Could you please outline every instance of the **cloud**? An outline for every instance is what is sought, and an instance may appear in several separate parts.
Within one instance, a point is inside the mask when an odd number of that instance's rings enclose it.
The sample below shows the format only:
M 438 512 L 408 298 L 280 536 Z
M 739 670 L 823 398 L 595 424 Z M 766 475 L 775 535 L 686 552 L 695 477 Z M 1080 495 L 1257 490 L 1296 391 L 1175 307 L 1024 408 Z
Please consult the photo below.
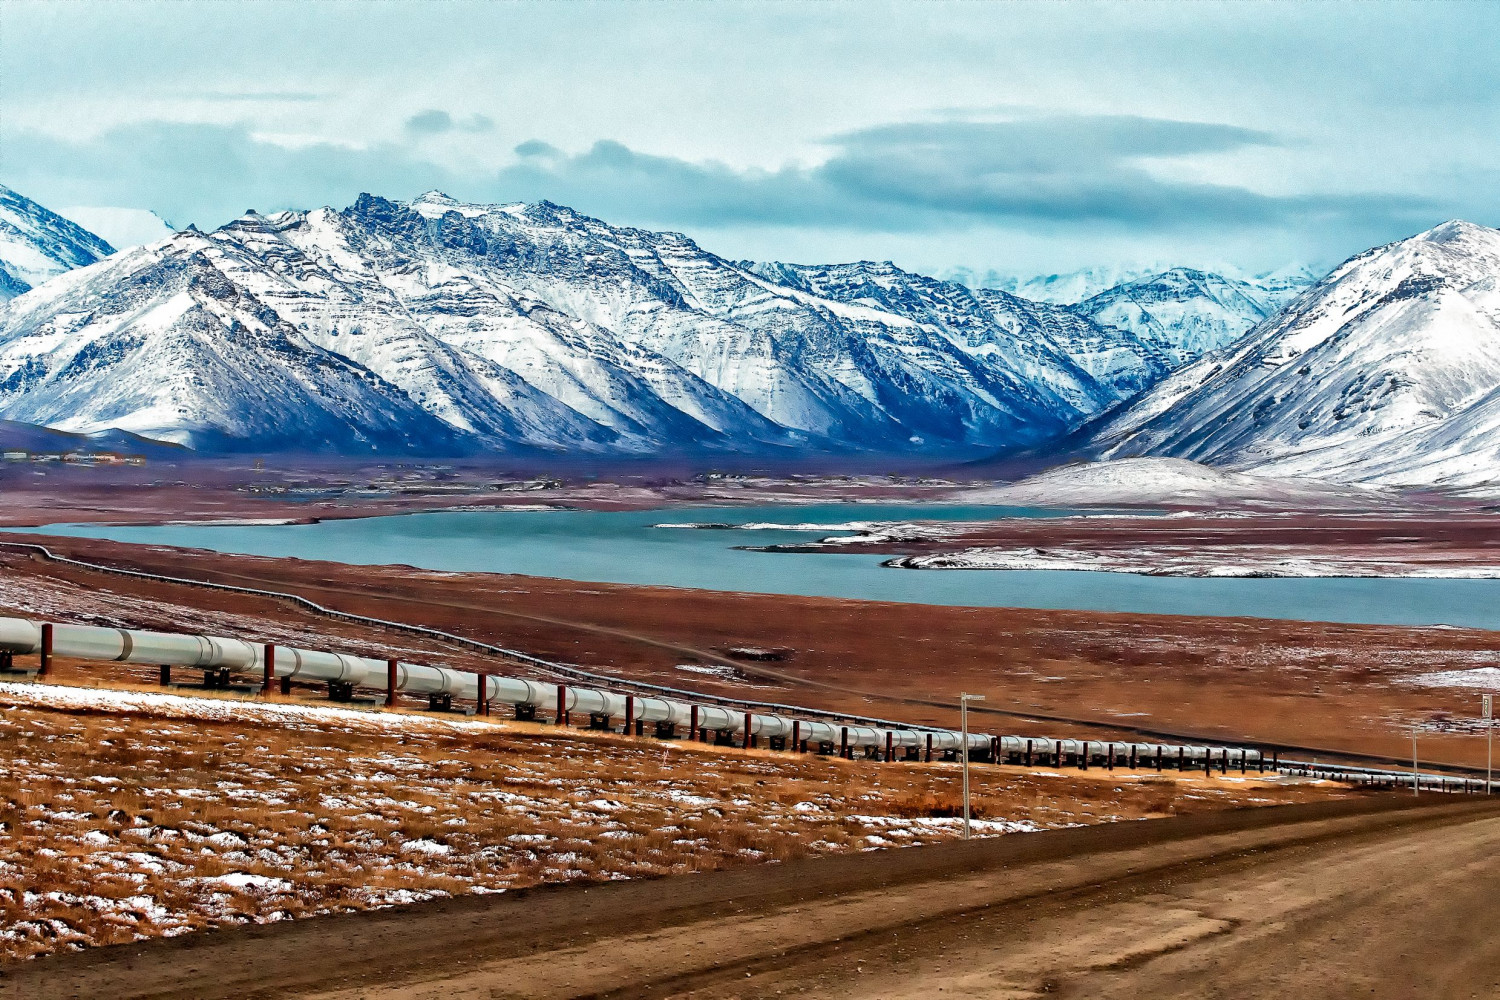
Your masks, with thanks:
M 206 101 L 232 103 L 243 102 L 286 103 L 303 103 L 319 101 L 325 98 L 325 94 L 309 91 L 287 91 L 183 91 L 180 96 Z
M 493 131 L 495 122 L 488 117 L 477 113 L 461 120 L 455 120 L 448 112 L 438 109 L 427 109 L 412 116 L 405 122 L 405 129 L 410 133 L 421 135 L 435 135 L 458 131 L 477 133 Z
M 363 191 L 399 198 L 436 188 L 475 201 L 551 200 L 618 223 L 712 233 L 715 245 L 732 245 L 723 234 L 776 231 L 788 245 L 844 246 L 837 256 L 870 255 L 895 242 L 925 240 L 930 252 L 975 260 L 973 249 L 1043 238 L 1100 248 L 1109 240 L 1151 240 L 1162 255 L 1187 245 L 1252 245 L 1270 231 L 1334 258 L 1476 209 L 1474 196 L 1456 192 L 1451 203 L 1382 192 L 1270 194 L 1194 178 L 1215 176 L 1206 163 L 1288 149 L 1280 136 L 1233 125 L 1126 116 L 1058 116 L 985 120 L 957 118 L 892 123 L 838 133 L 824 139 L 822 162 L 758 170 L 647 153 L 608 139 L 573 154 L 537 138 L 521 142 L 500 168 L 445 167 L 422 140 L 463 131 L 491 131 L 495 124 L 481 115 L 461 119 L 434 107 L 406 121 L 406 141 L 355 147 L 326 142 L 288 144 L 244 126 L 145 122 L 74 142 L 23 129 L 5 133 L 4 181 L 45 203 L 131 205 L 150 208 L 181 223 L 215 226 L 245 211 L 349 205 Z M 1199 169 L 1164 171 L 1161 164 L 1191 164 Z
M 256 135 L 245 125 L 227 125 L 147 122 L 118 128 L 88 140 L 69 141 L 31 130 L 14 130 L 4 133 L 6 183 L 46 204 L 110 204 L 149 208 L 179 224 L 213 228 L 251 208 L 266 211 L 350 204 L 363 191 L 413 194 L 434 188 L 464 192 L 466 180 L 396 143 L 359 148 L 324 142 L 287 146 Z
M 1126 116 L 1061 116 L 1003 121 L 951 120 L 889 124 L 847 132 L 826 139 L 827 159 L 814 166 L 790 166 L 777 170 L 746 170 L 642 153 L 612 141 L 600 141 L 582 153 L 567 155 L 536 139 L 516 148 L 522 160 L 500 172 L 497 185 L 512 197 L 563 201 L 597 214 L 620 213 L 666 225 L 820 226 L 870 232 L 943 231 L 983 225 L 1105 227 L 1158 231 L 1238 226 L 1278 226 L 1357 219 L 1420 216 L 1434 208 L 1427 200 L 1393 195 L 1267 195 L 1234 185 L 1172 180 L 1153 173 L 1152 162 L 1281 146 L 1275 134 L 1228 125 Z

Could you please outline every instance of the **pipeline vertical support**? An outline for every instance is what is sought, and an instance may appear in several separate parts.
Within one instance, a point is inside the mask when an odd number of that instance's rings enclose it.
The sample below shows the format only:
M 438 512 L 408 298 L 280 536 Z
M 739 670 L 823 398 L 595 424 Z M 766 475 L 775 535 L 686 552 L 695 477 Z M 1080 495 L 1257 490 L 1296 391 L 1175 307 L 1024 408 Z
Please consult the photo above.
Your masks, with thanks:
M 1220 774 L 1228 774 L 1229 768 L 1229 752 L 1228 748 L 1221 749 L 1220 766 Z
M 159 684 L 164 687 L 171 685 L 171 665 L 167 664 L 163 664 L 159 666 Z
M 801 753 L 802 751 L 800 736 L 800 720 L 794 720 L 792 724 L 791 749 L 793 753 Z
M 262 695 L 271 695 L 275 676 L 276 646 L 271 643 L 266 643 L 263 648 L 263 664 Z
M 925 762 L 929 763 L 932 761 L 933 745 L 933 735 L 929 732 L 926 736 Z
M 1052 762 L 1054 768 L 1061 769 L 1063 765 L 1063 756 L 1062 741 L 1055 741 L 1055 745 Z
M 993 765 L 1002 763 L 1000 756 L 1001 741 L 997 735 L 990 738 L 990 761 Z
M 54 625 L 50 623 L 44 623 L 41 627 L 41 641 L 39 655 L 38 677 L 46 676 L 50 672 L 52 658 Z
M 1033 766 L 1034 757 L 1033 750 L 1033 740 L 1028 738 L 1026 742 L 1025 759 L 1025 764 L 1028 768 Z
M 476 694 L 476 713 L 481 716 L 488 716 L 490 712 L 489 679 L 489 673 L 479 673 L 477 677 Z
M 396 703 L 398 680 L 398 659 L 388 657 L 386 665 L 386 694 L 384 703 L 387 708 L 394 707 Z
M 556 688 L 557 701 L 554 722 L 555 725 L 562 726 L 568 724 L 568 713 L 566 693 L 566 687 L 562 684 L 558 684 Z
M 887 729 L 885 741 L 885 761 L 890 763 L 894 758 L 894 754 L 893 733 Z
M 624 723 L 622 731 L 626 736 L 634 735 L 634 721 L 635 717 L 634 706 L 634 696 L 627 694 L 625 697 L 625 710 Z
M 1180 773 L 1186 770 L 1185 747 L 1179 747 L 1178 756 L 1178 769 Z
M 748 749 L 753 746 L 752 721 L 752 714 L 745 711 L 743 719 L 744 730 L 743 739 L 743 748 Z
M 291 687 L 292 683 L 290 675 L 280 677 L 279 685 L 281 694 L 288 697 L 291 693 Z
M 1115 767 L 1115 745 L 1111 742 L 1107 744 L 1106 768 L 1112 771 Z
M 690 708 L 690 725 L 689 740 L 695 742 L 699 740 L 699 707 L 693 704 Z
M 1161 745 L 1157 745 L 1156 752 L 1154 760 L 1155 770 L 1159 772 L 1163 769 L 1163 761 L 1164 749 Z
M 849 753 L 848 732 L 848 727 L 841 727 L 841 734 L 839 754 L 840 758 L 847 757 Z
M 1090 754 L 1089 747 L 1089 742 L 1086 738 L 1082 743 L 1082 749 L 1079 758 L 1079 770 L 1087 770 L 1090 762 L 1089 759 Z

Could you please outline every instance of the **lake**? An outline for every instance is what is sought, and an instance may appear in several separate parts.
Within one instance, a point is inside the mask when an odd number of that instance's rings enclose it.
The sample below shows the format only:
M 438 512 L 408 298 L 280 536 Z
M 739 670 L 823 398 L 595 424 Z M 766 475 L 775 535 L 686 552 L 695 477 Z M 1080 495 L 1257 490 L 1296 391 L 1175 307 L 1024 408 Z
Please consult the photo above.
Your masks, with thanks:
M 1500 629 L 1500 580 L 1370 579 L 1236 579 L 1155 577 L 1083 571 L 917 571 L 882 568 L 883 555 L 746 552 L 734 546 L 815 540 L 854 522 L 905 520 L 981 520 L 1002 516 L 1049 517 L 1073 511 L 944 505 L 827 504 L 715 508 L 683 507 L 642 511 L 457 511 L 330 521 L 309 525 L 172 525 L 141 527 L 55 525 L 40 529 L 52 534 L 371 565 L 402 563 L 435 570 L 513 573 L 587 581 L 964 606 L 992 606 L 1420 625 L 1442 624 Z M 814 525 L 802 530 L 697 530 L 652 527 L 659 523 Z

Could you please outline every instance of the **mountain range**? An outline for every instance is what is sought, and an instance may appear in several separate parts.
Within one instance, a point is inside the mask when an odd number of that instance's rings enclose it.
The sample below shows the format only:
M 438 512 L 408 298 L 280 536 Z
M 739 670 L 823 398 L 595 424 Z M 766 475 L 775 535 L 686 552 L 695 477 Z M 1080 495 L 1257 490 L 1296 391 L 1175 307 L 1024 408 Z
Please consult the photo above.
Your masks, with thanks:
M 114 428 L 205 450 L 643 455 L 860 453 L 965 459 L 986 454 L 1180 458 L 1256 473 L 1402 485 L 1470 486 L 1500 477 L 1500 231 L 1456 221 L 1354 257 L 1311 286 L 1297 273 L 1251 281 L 1182 267 L 1131 278 L 1070 305 L 1047 302 L 868 261 L 829 265 L 727 260 L 679 234 L 615 226 L 552 203 L 471 205 L 433 191 L 406 203 L 363 194 L 350 208 L 244 216 L 208 234 L 191 229 L 117 254 L 101 239 L 10 190 L 0 188 L 0 275 L 13 296 L 0 309 L 0 419 L 87 433 Z
M 1173 369 L 1185 351 L 1156 327 L 1143 334 L 1096 322 L 1079 311 L 905 272 L 886 262 L 817 266 L 729 261 L 677 234 L 616 227 L 554 204 L 467 205 L 433 191 L 405 204 L 367 195 L 348 208 L 245 216 L 209 234 L 188 230 L 58 276 L 0 311 L 0 417 L 74 430 L 115 427 L 204 449 L 609 452 L 822 450 L 967 455 L 1040 444 L 1141 392 Z

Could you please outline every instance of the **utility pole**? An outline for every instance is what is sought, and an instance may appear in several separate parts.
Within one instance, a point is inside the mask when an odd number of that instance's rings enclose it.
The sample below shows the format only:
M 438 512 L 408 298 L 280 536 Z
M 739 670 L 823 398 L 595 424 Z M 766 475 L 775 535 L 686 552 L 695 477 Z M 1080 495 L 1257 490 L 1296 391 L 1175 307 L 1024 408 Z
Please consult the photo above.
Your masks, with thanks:
M 984 701 L 984 695 L 961 693 L 960 700 L 962 743 L 961 753 L 962 767 L 963 829 L 963 840 L 970 840 L 971 828 L 969 757 L 970 752 L 967 713 L 967 706 L 970 701 Z
M 1487 762 L 1485 795 L 1491 794 L 1493 751 L 1493 695 L 1485 693 L 1482 697 L 1482 716 L 1485 722 L 1487 737 Z
M 1413 722 L 1412 731 L 1413 759 L 1413 769 L 1414 781 L 1413 785 L 1414 797 L 1419 795 L 1419 789 L 1420 779 L 1418 767 L 1417 745 L 1418 731 L 1417 725 Z

